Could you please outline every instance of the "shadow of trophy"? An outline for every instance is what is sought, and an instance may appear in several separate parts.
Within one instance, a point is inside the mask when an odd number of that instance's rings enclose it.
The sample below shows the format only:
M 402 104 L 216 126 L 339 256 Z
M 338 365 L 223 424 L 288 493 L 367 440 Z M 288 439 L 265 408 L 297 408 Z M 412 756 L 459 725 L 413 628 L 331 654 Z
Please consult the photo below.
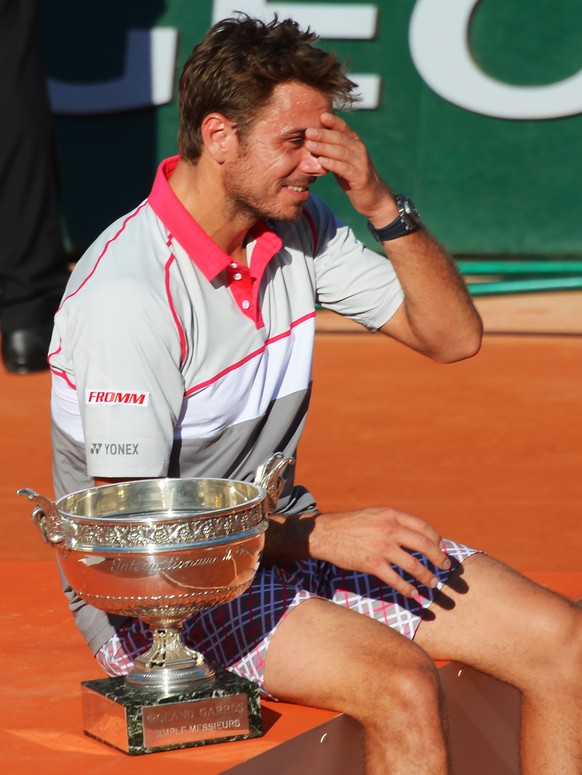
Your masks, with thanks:
M 277 452 L 258 468 L 254 482 L 220 479 L 175 479 L 139 480 L 96 487 L 67 495 L 54 502 L 26 488 L 18 491 L 36 504 L 32 514 L 45 540 L 55 548 L 64 576 L 82 600 L 108 613 L 139 618 L 149 625 L 154 636 L 151 648 L 137 659 L 129 675 L 84 681 L 81 688 L 85 734 L 132 755 L 256 737 L 262 734 L 259 687 L 253 682 L 206 662 L 200 653 L 184 645 L 179 632 L 185 620 L 192 615 L 235 599 L 250 586 L 259 564 L 270 513 L 274 511 L 283 485 L 282 470 L 294 461 Z

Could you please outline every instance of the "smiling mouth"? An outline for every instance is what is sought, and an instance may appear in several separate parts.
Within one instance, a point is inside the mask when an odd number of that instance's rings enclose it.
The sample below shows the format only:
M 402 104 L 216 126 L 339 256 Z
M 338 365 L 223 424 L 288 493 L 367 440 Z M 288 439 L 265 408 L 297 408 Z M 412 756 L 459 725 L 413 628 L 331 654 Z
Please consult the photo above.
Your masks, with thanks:
M 318 177 L 309 177 L 300 182 L 290 183 L 285 183 L 284 187 L 296 193 L 308 193 L 310 188 L 316 181 Z

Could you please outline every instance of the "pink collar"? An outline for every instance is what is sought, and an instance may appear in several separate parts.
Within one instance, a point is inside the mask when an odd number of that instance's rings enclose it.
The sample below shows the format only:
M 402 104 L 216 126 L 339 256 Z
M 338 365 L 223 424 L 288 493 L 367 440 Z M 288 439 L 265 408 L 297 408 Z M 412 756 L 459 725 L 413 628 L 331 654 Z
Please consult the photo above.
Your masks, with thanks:
M 168 182 L 179 160 L 179 155 L 164 160 L 160 163 L 148 201 L 153 210 L 171 234 L 187 252 L 191 259 L 211 282 L 221 272 L 233 261 L 206 233 L 189 213 L 171 189 Z M 266 221 L 260 221 L 250 231 L 249 235 L 256 243 L 252 257 L 252 276 L 259 280 L 268 263 L 281 248 L 282 243 L 280 238 L 269 226 Z

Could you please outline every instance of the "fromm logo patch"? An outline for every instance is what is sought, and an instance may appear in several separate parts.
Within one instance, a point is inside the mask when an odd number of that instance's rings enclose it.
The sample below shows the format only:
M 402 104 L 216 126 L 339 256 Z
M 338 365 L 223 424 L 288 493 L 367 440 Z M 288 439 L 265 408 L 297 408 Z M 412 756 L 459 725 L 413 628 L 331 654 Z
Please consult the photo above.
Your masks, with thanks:
M 150 392 L 113 391 L 95 390 L 87 389 L 85 392 L 85 403 L 88 405 L 106 404 L 111 405 L 130 405 L 138 407 L 147 407 L 149 403 Z

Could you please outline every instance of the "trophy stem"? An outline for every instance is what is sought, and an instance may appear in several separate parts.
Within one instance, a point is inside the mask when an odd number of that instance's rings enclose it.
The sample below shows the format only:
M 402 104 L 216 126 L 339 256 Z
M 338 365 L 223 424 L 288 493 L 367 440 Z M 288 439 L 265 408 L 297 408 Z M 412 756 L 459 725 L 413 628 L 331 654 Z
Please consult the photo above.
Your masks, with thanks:
M 128 684 L 145 689 L 153 689 L 167 693 L 173 693 L 195 685 L 198 690 L 213 686 L 215 673 L 199 652 L 185 646 L 180 637 L 180 627 L 153 628 L 153 643 L 149 650 L 135 659 L 134 667 L 125 679 Z

